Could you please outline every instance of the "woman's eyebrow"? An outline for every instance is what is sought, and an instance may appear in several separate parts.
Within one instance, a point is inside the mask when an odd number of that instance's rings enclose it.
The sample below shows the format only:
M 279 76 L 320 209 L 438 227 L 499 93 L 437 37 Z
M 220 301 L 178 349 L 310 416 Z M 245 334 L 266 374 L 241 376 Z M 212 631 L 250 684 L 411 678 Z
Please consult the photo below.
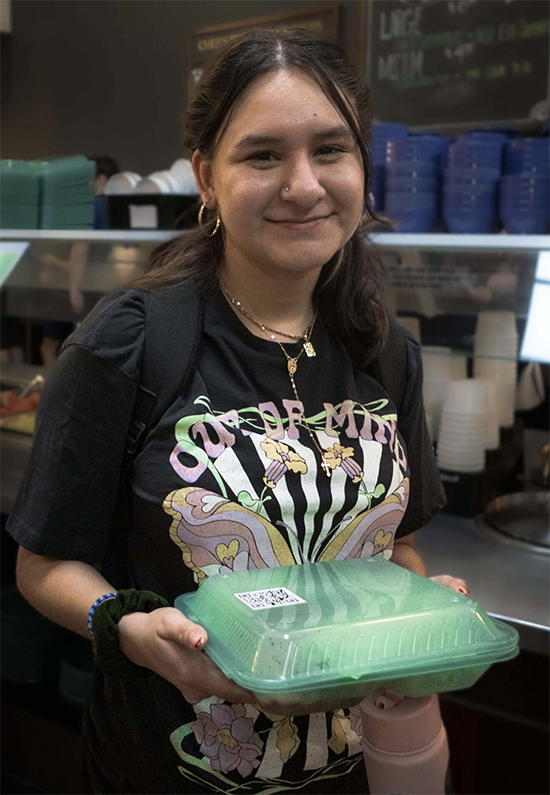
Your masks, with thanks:
M 250 134 L 245 136 L 235 145 L 234 149 L 240 149 L 251 146 L 276 145 L 284 141 L 283 137 L 270 135 L 264 135 Z M 346 138 L 350 140 L 354 140 L 352 133 L 345 125 L 336 125 L 336 126 L 317 132 L 313 135 L 313 140 L 324 140 L 330 138 Z

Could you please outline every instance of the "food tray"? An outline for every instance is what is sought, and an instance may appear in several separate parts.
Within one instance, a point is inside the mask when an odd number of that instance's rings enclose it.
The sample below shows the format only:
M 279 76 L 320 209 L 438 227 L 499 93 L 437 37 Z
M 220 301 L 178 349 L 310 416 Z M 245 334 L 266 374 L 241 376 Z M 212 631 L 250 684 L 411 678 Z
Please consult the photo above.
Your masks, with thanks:
M 195 592 L 177 597 L 175 607 L 208 631 L 207 653 L 229 678 L 263 698 L 304 703 L 322 698 L 359 698 L 382 684 L 412 697 L 469 687 L 495 662 L 513 658 L 518 652 L 518 632 L 503 622 L 490 618 L 476 601 L 380 558 L 315 563 L 212 576 Z

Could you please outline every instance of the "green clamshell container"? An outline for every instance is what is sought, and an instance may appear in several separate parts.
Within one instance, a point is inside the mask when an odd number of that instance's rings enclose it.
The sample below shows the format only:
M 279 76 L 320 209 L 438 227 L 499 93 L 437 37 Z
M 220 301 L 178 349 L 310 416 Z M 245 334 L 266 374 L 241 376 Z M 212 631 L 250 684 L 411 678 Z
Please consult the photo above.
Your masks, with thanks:
M 179 596 L 174 605 L 191 620 L 205 627 L 208 633 L 207 653 L 227 676 L 262 700 L 303 706 L 324 701 L 360 699 L 379 686 L 397 690 L 410 697 L 468 688 L 493 664 L 518 655 L 518 631 L 503 622 L 489 617 L 476 601 L 379 557 L 306 564 L 212 576 L 195 592 Z

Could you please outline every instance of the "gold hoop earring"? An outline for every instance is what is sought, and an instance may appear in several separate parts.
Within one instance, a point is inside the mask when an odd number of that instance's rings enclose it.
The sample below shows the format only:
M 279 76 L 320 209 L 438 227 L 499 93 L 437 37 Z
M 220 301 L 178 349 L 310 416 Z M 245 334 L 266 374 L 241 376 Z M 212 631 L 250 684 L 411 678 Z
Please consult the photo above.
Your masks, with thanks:
M 203 221 L 203 215 L 206 205 L 202 202 L 198 215 L 198 223 L 200 228 L 204 235 L 208 237 L 212 237 L 216 235 L 218 231 L 221 224 L 221 219 L 216 209 L 217 216 L 215 228 L 211 233 L 205 232 L 205 225 Z

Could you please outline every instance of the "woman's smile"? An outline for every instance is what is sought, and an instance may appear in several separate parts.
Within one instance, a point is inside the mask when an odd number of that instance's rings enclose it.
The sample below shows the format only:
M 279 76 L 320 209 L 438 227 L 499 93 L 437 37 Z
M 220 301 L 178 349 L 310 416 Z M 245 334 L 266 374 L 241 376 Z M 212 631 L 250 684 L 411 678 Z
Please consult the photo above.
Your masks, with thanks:
M 316 231 L 321 224 L 329 220 L 332 214 L 329 214 L 310 219 L 298 220 L 290 220 L 266 219 L 271 223 L 275 223 L 278 227 L 292 231 L 303 232 Z

